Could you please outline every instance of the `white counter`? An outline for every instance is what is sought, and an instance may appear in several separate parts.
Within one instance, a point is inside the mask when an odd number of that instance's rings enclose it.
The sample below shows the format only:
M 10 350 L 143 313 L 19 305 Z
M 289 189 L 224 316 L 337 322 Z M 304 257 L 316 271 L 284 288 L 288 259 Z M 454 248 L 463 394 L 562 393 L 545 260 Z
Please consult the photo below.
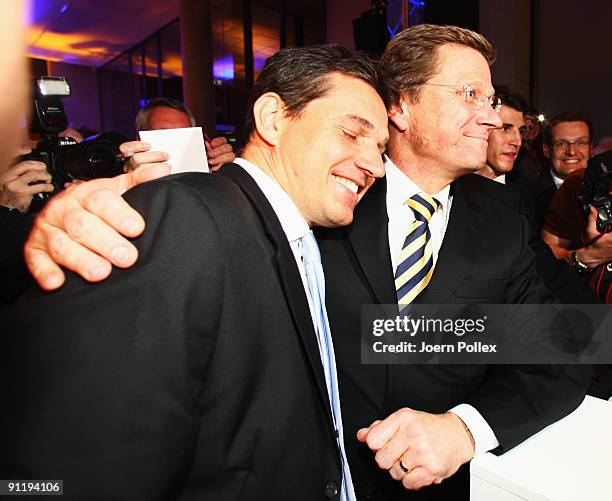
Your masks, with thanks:
M 470 469 L 471 475 L 471 501 L 514 501 L 518 500 L 541 501 L 591 501 L 612 500 L 612 403 L 588 396 L 576 411 L 538 433 L 502 456 L 498 456 L 488 453 L 472 460 Z

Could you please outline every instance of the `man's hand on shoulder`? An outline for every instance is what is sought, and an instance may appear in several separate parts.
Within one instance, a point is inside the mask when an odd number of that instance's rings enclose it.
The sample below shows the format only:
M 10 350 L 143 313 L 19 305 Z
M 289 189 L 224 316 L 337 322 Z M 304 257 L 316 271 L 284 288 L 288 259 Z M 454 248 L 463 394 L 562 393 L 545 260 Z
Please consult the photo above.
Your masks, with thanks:
M 387 470 L 394 480 L 401 481 L 406 489 L 415 490 L 433 484 L 438 484 L 455 473 L 461 465 L 471 460 L 475 450 L 472 435 L 459 417 L 451 412 L 443 414 L 433 414 L 402 408 L 381 421 L 376 421 L 369 426 L 358 431 L 357 436 L 358 440 L 366 443 L 375 454 L 376 461 L 380 468 Z
M 112 265 L 124 268 L 133 265 L 137 258 L 137 249 L 124 237 L 136 237 L 144 231 L 145 223 L 140 214 L 130 207 L 121 196 L 124 192 L 137 185 L 169 174 L 169 165 L 161 163 L 156 163 L 113 178 L 98 179 L 70 187 L 51 199 L 36 219 L 32 230 L 24 248 L 26 264 L 37 282 L 44 290 L 55 290 L 63 284 L 65 277 L 59 265 L 77 273 L 90 282 L 101 281 L 109 276 Z

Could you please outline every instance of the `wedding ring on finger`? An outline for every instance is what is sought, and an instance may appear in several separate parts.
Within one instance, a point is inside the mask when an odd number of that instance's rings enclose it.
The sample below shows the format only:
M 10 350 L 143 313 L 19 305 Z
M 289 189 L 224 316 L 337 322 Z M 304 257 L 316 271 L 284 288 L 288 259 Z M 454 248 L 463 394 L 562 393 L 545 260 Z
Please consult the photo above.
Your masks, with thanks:
M 399 461 L 399 466 L 402 471 L 407 474 L 410 473 L 411 470 L 404 464 L 402 460 Z

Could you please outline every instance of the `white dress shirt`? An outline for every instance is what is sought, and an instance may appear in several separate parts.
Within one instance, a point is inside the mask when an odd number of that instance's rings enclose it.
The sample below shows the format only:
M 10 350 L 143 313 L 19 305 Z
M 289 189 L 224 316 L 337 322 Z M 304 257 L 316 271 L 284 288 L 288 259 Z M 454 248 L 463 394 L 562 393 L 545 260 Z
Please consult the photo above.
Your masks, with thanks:
M 564 181 L 564 179 L 559 177 L 551 168 L 550 170 L 550 174 L 557 190 L 558 190 L 560 186 Z
M 386 205 L 389 220 L 388 225 L 388 231 L 389 245 L 394 275 L 398 264 L 398 259 L 410 226 L 416 220 L 413 211 L 405 202 L 415 194 L 423 191 L 394 164 L 389 158 L 385 156 L 385 163 L 387 183 Z M 476 455 L 497 448 L 499 442 L 493 431 L 481 414 L 472 406 L 468 404 L 460 404 L 449 410 L 462 419 L 474 438 Z M 452 198 L 449 185 L 433 196 L 441 205 L 433 215 L 429 223 L 433 252 L 434 270 L 446 230 L 452 205 Z

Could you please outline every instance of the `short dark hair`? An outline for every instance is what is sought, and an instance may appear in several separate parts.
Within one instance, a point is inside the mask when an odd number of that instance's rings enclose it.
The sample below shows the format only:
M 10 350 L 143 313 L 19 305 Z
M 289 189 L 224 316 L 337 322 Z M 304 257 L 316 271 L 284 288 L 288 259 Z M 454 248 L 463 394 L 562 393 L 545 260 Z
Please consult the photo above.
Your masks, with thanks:
M 512 108 L 522 113 L 526 113 L 529 108 L 527 101 L 523 95 L 516 91 L 504 85 L 494 85 L 495 92 L 495 96 L 499 98 L 502 105 Z
M 363 80 L 370 85 L 380 94 L 380 87 L 376 64 L 364 54 L 354 54 L 341 44 L 327 44 L 305 47 L 295 47 L 282 49 L 268 59 L 251 92 L 245 124 L 244 136 L 247 143 L 255 131 L 254 104 L 266 92 L 274 92 L 280 96 L 284 104 L 284 111 L 291 117 L 297 117 L 311 101 L 324 96 L 330 89 L 328 78 L 333 72 Z
M 407 96 L 413 103 L 418 100 L 421 85 L 425 83 L 437 73 L 439 64 L 438 51 L 441 46 L 449 44 L 463 46 L 471 48 L 481 53 L 490 66 L 495 60 L 495 51 L 493 47 L 482 35 L 467 29 L 455 26 L 443 25 L 421 24 L 407 29 L 401 32 L 390 41 L 381 57 L 379 70 L 385 94 L 383 97 L 387 105 L 399 105 L 402 95 Z
M 578 112 L 570 111 L 568 112 L 563 112 L 556 115 L 550 120 L 544 132 L 544 140 L 548 145 L 552 146 L 552 132 L 554 127 L 560 123 L 571 122 L 582 122 L 587 125 L 589 136 L 589 140 L 593 142 L 593 128 L 592 123 L 589 118 Z
M 157 97 L 152 99 L 143 107 L 139 111 L 135 119 L 135 127 L 137 132 L 150 129 L 148 122 L 149 116 L 152 110 L 156 108 L 169 108 L 184 113 L 188 116 L 191 126 L 195 126 L 196 122 L 194 117 L 190 110 L 180 101 L 172 98 L 164 97 Z

